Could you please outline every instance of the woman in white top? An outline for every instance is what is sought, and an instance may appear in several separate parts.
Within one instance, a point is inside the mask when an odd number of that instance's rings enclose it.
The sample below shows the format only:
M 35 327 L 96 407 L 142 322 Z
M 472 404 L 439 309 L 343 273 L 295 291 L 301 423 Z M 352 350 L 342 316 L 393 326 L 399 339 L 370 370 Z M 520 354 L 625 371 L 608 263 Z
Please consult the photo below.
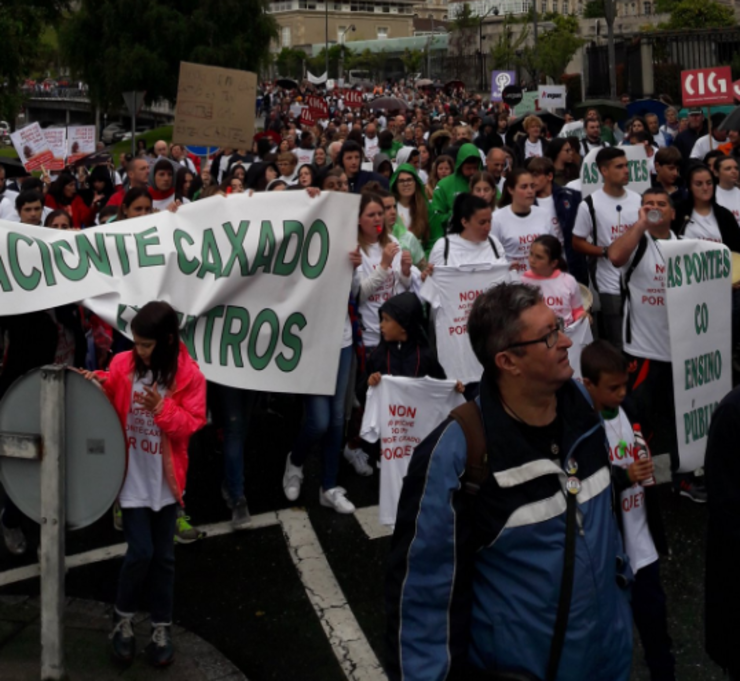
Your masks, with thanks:
M 718 180 L 718 184 L 715 195 L 717 204 L 729 210 L 740 226 L 740 189 L 736 186 L 739 174 L 738 168 L 738 164 L 735 158 L 729 157 L 725 157 L 716 159 L 714 170 Z
M 358 230 L 358 239 L 362 261 L 360 266 L 356 269 L 353 281 L 353 292 L 358 298 L 358 311 L 363 321 L 363 339 L 368 353 L 377 346 L 380 341 L 379 309 L 384 302 L 394 295 L 410 289 L 412 281 L 412 265 L 411 254 L 407 251 L 402 251 L 398 242 L 385 228 L 384 207 L 382 198 L 370 193 L 362 193 Z
M 495 236 L 491 235 L 492 208 L 483 198 L 470 194 L 459 194 L 455 200 L 449 230 L 449 235 L 437 241 L 431 251 L 425 277 L 431 275 L 435 265 L 455 267 L 474 264 L 497 264 L 507 262 L 503 245 Z
M 528 269 L 528 260 L 531 243 L 539 236 L 552 233 L 551 219 L 545 210 L 535 205 L 535 184 L 533 176 L 523 168 L 518 168 L 508 173 L 499 207 L 493 216 L 491 234 L 503 244 L 507 258 L 518 271 L 523 272 Z

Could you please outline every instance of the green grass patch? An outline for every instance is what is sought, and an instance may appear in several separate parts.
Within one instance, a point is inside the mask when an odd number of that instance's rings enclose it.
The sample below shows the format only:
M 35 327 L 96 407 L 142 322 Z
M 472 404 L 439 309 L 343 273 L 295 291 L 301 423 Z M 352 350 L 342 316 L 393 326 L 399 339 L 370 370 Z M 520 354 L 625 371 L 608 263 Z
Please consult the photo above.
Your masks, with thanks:
M 10 158 L 17 159 L 18 156 L 15 150 L 12 146 L 4 147 L 0 147 L 0 157 Z
M 135 140 L 144 139 L 146 142 L 147 149 L 151 148 L 155 142 L 161 139 L 169 143 L 172 139 L 172 126 L 163 126 L 148 131 L 142 134 L 136 136 Z M 120 153 L 130 153 L 131 149 L 131 140 L 125 140 L 115 144 L 112 148 L 112 152 L 116 160 Z

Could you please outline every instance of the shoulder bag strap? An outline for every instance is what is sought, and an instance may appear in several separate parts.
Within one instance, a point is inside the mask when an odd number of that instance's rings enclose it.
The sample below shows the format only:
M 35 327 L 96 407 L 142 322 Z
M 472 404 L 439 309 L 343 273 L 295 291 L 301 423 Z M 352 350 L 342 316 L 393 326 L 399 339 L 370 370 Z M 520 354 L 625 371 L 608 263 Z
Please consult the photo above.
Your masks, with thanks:
M 449 239 L 446 235 L 444 238 L 444 264 L 447 265 L 448 258 L 449 252 Z
M 489 474 L 485 433 L 480 409 L 476 401 L 471 400 L 451 411 L 450 416 L 460 425 L 466 438 L 467 452 L 466 468 L 464 479 L 464 488 L 467 493 L 474 495 L 479 491 L 480 486 Z
M 501 258 L 500 257 L 494 241 L 489 235 L 488 240 L 490 245 L 495 255 L 496 259 L 497 259 Z

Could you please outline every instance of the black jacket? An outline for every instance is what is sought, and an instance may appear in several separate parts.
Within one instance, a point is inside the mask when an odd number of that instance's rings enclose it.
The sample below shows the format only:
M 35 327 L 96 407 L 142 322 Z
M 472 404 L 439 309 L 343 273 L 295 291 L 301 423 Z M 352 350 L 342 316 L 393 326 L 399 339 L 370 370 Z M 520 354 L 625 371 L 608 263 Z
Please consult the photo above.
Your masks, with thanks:
M 694 145 L 699 138 L 707 133 L 707 127 L 706 123 L 698 133 L 689 128 L 678 134 L 675 138 L 672 146 L 676 147 L 680 151 L 682 158 L 682 176 L 685 176 L 686 171 L 692 162 L 690 155 Z
M 713 203 L 713 210 L 719 229 L 723 244 L 727 246 L 731 251 L 740 253 L 740 230 L 737 222 L 731 211 L 715 203 Z M 677 206 L 675 213 L 675 219 L 672 225 L 672 230 L 679 236 L 683 236 L 693 211 L 693 200 L 690 196 L 687 200 Z

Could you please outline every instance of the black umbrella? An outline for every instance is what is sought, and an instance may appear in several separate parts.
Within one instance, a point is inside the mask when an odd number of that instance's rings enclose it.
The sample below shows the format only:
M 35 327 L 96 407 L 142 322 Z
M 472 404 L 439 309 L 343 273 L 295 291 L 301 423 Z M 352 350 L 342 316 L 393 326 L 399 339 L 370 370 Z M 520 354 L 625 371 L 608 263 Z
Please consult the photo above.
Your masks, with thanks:
M 288 78 L 281 78 L 276 81 L 276 85 L 284 88 L 289 90 L 292 89 L 296 89 L 300 86 L 295 80 Z
M 615 121 L 621 121 L 627 119 L 629 115 L 626 107 L 619 102 L 611 100 L 601 99 L 583 101 L 575 106 L 575 114 L 577 118 L 583 117 L 588 109 L 596 109 L 602 118 L 609 116 Z
M 108 164 L 112 159 L 112 155 L 109 150 L 100 150 L 87 155 L 77 160 L 74 164 L 75 167 L 84 166 L 89 168 L 95 166 Z
M 6 178 L 25 177 L 31 175 L 30 174 L 19 160 L 5 157 L 0 157 L 0 165 L 5 169 Z
M 451 80 L 444 84 L 444 91 L 459 89 L 464 89 L 465 85 L 463 81 L 459 80 Z
M 725 130 L 729 131 L 736 130 L 740 130 L 740 106 L 737 106 L 734 110 L 730 112 L 718 127 L 718 130 Z
M 395 97 L 381 97 L 371 101 L 368 105 L 368 109 L 379 110 L 383 109 L 388 111 L 405 110 L 409 108 L 407 103 L 402 99 Z
M 512 135 L 523 130 L 523 123 L 526 117 L 533 115 L 539 117 L 547 127 L 550 134 L 555 138 L 565 124 L 564 118 L 548 111 L 528 111 L 511 122 L 508 129 Z

